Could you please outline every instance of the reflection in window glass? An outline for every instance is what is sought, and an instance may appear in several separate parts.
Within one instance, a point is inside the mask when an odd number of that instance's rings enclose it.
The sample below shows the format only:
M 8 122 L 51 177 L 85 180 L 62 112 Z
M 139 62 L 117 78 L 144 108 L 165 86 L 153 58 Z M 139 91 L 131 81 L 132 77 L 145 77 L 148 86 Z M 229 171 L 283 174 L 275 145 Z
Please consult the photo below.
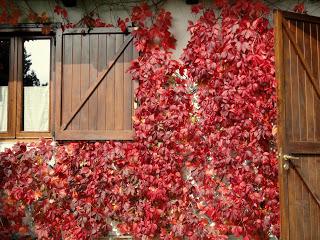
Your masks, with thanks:
M 24 40 L 24 47 L 23 70 L 23 110 L 22 131 L 49 131 L 49 90 L 50 68 L 50 39 L 38 39 L 36 40 Z
M 8 114 L 8 93 L 9 73 L 9 61 L 10 45 L 10 41 L 8 40 L 4 40 L 0 39 L 0 132 L 6 132 L 7 130 Z

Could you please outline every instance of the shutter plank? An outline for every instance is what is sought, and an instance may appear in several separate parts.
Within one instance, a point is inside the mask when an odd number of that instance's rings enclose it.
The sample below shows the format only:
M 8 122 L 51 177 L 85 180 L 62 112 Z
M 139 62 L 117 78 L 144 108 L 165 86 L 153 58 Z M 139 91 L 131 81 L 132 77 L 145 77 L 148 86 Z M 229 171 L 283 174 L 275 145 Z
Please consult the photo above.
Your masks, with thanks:
M 85 96 L 85 94 L 89 87 L 90 71 L 90 46 L 89 37 L 90 36 L 86 35 L 81 37 L 82 38 L 81 59 L 81 78 L 80 82 L 81 86 L 81 102 Z M 84 130 L 88 130 L 89 122 L 88 113 L 89 115 L 88 103 L 86 102 L 82 107 L 80 111 L 80 129 Z
M 101 82 L 101 83 L 97 90 L 98 94 L 98 112 L 97 129 L 100 130 L 105 130 L 106 128 L 106 101 L 107 83 L 106 79 Z M 106 35 L 99 35 L 98 46 L 98 55 L 99 53 L 98 60 L 99 58 L 98 71 L 99 73 L 103 71 L 107 65 L 107 39 Z
M 80 83 L 79 85 L 80 79 L 80 74 L 81 68 L 80 70 L 81 58 L 81 37 L 77 35 L 70 35 L 73 37 L 72 42 L 72 94 L 72 111 L 73 111 L 80 101 Z M 73 120 L 71 125 L 71 129 L 75 130 L 79 130 L 80 128 L 80 118 L 78 114 Z
M 124 55 L 124 86 L 123 90 L 124 98 L 123 105 L 124 103 L 124 113 L 123 115 L 124 129 L 128 129 L 127 130 L 132 128 L 132 105 L 133 107 L 132 100 L 132 88 L 133 82 L 130 75 L 127 71 L 130 65 L 131 60 L 133 55 L 133 49 L 132 42 L 131 42 L 128 48 L 125 50 Z
M 89 35 L 90 41 L 90 75 L 89 86 L 92 87 L 97 80 L 98 72 L 97 67 L 98 69 L 98 43 L 99 45 L 98 39 L 98 35 L 96 34 L 91 34 Z M 89 109 L 88 113 L 89 125 L 88 129 L 91 130 L 97 130 L 98 113 L 97 111 L 99 106 L 98 105 L 98 92 L 94 91 L 91 96 L 88 100 Z
M 115 64 L 111 69 L 108 75 L 106 77 L 107 87 L 106 106 L 107 104 L 106 111 L 106 129 L 111 130 L 109 129 L 114 129 L 115 123 L 115 118 L 114 120 L 115 112 Z M 115 54 L 116 50 L 116 36 L 114 35 L 108 35 L 107 38 L 107 57 L 108 65 L 110 64 L 112 60 L 112 56 Z
M 72 36 L 68 35 L 64 35 L 63 56 L 63 76 L 62 95 L 63 101 L 62 110 L 62 122 L 63 122 L 67 120 L 67 116 L 71 113 L 71 105 L 72 101 L 71 97 L 72 89 Z
M 124 105 L 124 91 L 123 93 L 124 85 L 124 65 L 123 67 L 124 60 L 124 56 L 122 53 L 115 65 L 115 129 L 118 130 L 122 130 L 123 128 L 124 123 L 123 122 L 124 108 L 123 103 Z M 117 34 L 116 37 L 116 46 L 117 52 L 123 42 L 123 34 Z

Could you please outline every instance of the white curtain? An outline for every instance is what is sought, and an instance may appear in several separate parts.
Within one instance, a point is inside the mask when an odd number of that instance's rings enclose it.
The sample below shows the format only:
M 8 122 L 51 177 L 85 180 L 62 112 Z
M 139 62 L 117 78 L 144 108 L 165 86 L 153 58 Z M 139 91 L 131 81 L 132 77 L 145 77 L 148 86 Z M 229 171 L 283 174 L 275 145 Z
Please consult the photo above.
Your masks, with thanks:
M 49 129 L 49 87 L 47 86 L 39 86 L 37 87 L 24 87 L 24 131 L 48 131 Z
M 24 87 L 24 131 L 49 131 L 49 86 L 40 86 L 38 87 Z M 0 132 L 4 132 L 7 131 L 8 107 L 8 86 L 0 86 Z
M 8 101 L 8 86 L 0 86 L 0 132 L 4 132 L 7 131 L 7 125 Z

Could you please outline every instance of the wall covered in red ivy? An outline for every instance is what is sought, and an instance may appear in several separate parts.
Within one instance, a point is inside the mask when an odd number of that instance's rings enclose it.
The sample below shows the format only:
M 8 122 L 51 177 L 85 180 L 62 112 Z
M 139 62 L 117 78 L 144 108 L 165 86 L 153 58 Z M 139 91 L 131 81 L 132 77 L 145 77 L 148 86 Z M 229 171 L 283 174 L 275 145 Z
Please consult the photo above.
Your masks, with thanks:
M 142 53 L 130 66 L 133 79 L 140 81 L 136 95 L 139 105 L 134 118 L 135 140 L 131 142 L 100 142 L 94 143 L 80 142 L 60 144 L 45 140 L 28 145 L 20 143 L 0 154 L 1 218 L 0 235 L 4 240 L 14 233 L 25 234 L 30 231 L 40 239 L 91 239 L 108 234 L 114 224 L 121 233 L 140 239 L 227 239 L 228 235 L 243 236 L 244 240 L 253 239 L 267 239 L 271 235 L 279 236 L 279 196 L 277 182 L 277 165 L 275 143 L 276 102 L 273 42 L 273 31 L 268 22 L 268 9 L 262 3 L 245 0 L 239 0 L 231 6 L 226 0 L 215 1 L 214 10 L 197 5 L 191 9 L 199 18 L 189 24 L 190 39 L 179 61 L 173 60 L 171 52 L 175 45 L 175 38 L 170 32 L 172 17 L 170 12 L 161 9 L 155 13 L 145 4 L 132 8 L 131 20 L 139 28 L 133 32 L 136 48 Z

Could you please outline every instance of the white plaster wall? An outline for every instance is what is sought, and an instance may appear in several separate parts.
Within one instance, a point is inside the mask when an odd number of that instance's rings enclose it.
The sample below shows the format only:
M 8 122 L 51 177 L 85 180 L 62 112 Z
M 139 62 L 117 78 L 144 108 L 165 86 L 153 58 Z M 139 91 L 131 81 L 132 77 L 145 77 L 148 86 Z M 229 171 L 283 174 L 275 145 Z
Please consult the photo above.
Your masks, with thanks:
M 10 148 L 16 143 L 14 142 L 0 142 L 0 152 L 2 152 L 6 149 L 4 148 Z
M 188 24 L 188 20 L 196 20 L 196 16 L 191 13 L 191 6 L 186 4 L 184 0 L 169 0 L 164 4 L 164 8 L 168 10 L 172 13 L 173 20 L 172 33 L 176 37 L 177 41 L 176 49 L 173 53 L 174 58 L 177 59 L 181 56 L 182 50 L 186 45 L 189 38 L 189 35 L 187 31 Z M 118 17 L 125 18 L 129 16 L 130 12 L 130 7 L 133 4 L 124 6 L 125 7 L 121 9 L 116 9 L 114 8 L 110 11 L 109 7 L 102 7 L 97 10 L 100 16 L 105 22 L 113 24 L 116 26 Z M 28 3 L 37 13 L 41 13 L 45 10 L 50 13 L 49 17 L 54 21 L 59 22 L 62 20 L 59 17 L 52 13 L 55 5 L 54 1 L 33 0 L 29 0 Z M 69 19 L 70 17 L 71 22 L 76 22 L 80 19 L 83 14 L 83 5 L 80 7 L 78 7 L 67 8 Z M 92 9 L 92 6 L 89 1 L 85 1 L 87 9 Z M 21 0 L 21 6 L 26 7 L 24 2 Z M 81 5 L 81 1 L 78 1 L 79 6 Z M 27 18 L 22 21 L 28 22 Z
M 165 4 L 165 8 L 169 11 L 171 12 L 173 18 L 171 31 L 172 33 L 175 37 L 177 39 L 176 48 L 173 52 L 173 56 L 175 59 L 179 59 L 181 54 L 183 50 L 187 44 L 190 37 L 190 35 L 188 31 L 187 32 L 188 24 L 188 20 L 194 21 L 197 19 L 195 15 L 191 13 L 191 6 L 186 4 L 184 0 L 178 0 L 174 1 L 169 1 Z
M 194 21 L 198 17 L 191 13 L 191 6 L 186 4 L 184 0 L 167 0 L 163 7 L 171 12 L 173 19 L 173 24 L 171 29 L 173 34 L 177 40 L 176 48 L 173 52 L 173 56 L 175 59 L 179 59 L 183 49 L 186 45 L 190 36 L 187 30 L 189 20 Z M 105 20 L 105 22 L 117 25 L 117 20 L 119 17 L 124 18 L 129 16 L 130 12 L 130 7 L 134 6 L 134 4 L 129 5 L 123 5 L 122 7 L 114 8 L 110 11 L 110 8 L 106 7 L 102 7 L 97 10 L 101 18 Z M 268 0 L 264 2 L 272 9 L 278 8 L 284 10 L 290 11 L 300 1 L 296 0 L 287 0 L 283 1 L 277 0 Z M 52 13 L 55 5 L 55 1 L 31 0 L 27 0 L 33 9 L 39 13 L 43 12 L 44 9 L 49 10 L 48 12 Z M 71 22 L 77 22 L 81 18 L 83 9 L 84 7 L 81 1 L 78 0 L 78 5 L 82 7 L 67 8 Z M 305 4 L 307 11 L 310 15 L 320 16 L 320 1 L 315 1 L 305 0 Z M 89 0 L 85 1 L 85 8 L 92 9 L 92 5 Z M 60 21 L 60 18 L 53 14 L 49 16 L 55 21 Z M 205 5 L 212 5 L 213 1 L 211 0 L 205 0 Z M 24 5 L 25 4 L 22 0 L 20 4 Z
M 188 20 L 194 21 L 198 19 L 196 15 L 191 13 L 191 6 L 186 4 L 184 0 L 169 0 L 164 4 L 165 9 L 166 9 L 172 13 L 173 21 L 171 30 L 173 34 L 177 40 L 176 48 L 173 52 L 173 57 L 178 60 L 189 39 L 190 35 L 187 30 L 188 24 Z M 299 1 L 297 0 L 286 0 L 282 1 L 278 0 L 269 0 L 264 2 L 270 7 L 271 11 L 275 9 L 281 9 L 287 11 L 292 11 L 294 7 Z M 305 8 L 309 15 L 320 16 L 320 1 L 315 1 L 305 0 Z M 207 1 L 204 3 L 208 6 L 212 6 L 213 0 Z M 272 24 L 272 14 L 270 14 L 270 19 Z

